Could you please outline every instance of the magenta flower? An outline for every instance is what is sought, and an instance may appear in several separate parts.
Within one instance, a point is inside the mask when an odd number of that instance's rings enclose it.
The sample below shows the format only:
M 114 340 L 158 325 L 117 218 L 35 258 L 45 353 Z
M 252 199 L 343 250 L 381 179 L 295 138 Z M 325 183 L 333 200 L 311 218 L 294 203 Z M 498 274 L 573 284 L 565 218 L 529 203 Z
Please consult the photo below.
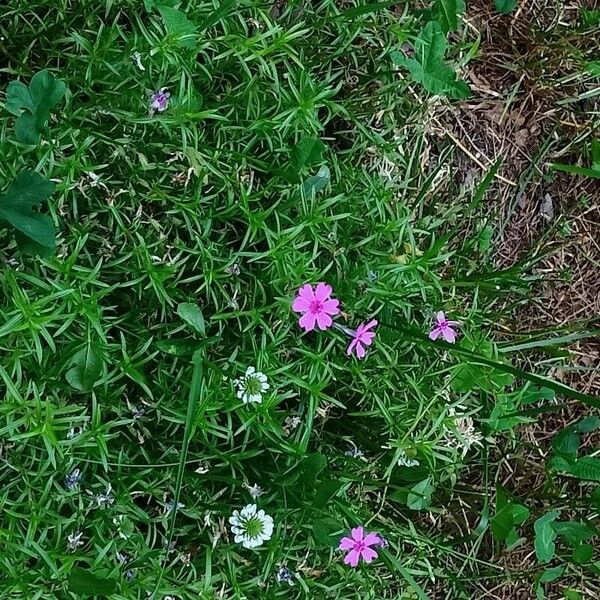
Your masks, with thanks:
M 377 552 L 371 546 L 383 546 L 382 540 L 377 533 L 369 533 L 365 536 L 362 525 L 351 530 L 351 537 L 344 537 L 340 540 L 339 549 L 341 550 L 348 551 L 344 559 L 344 563 L 353 567 L 357 566 L 361 557 L 365 563 L 369 563 L 378 556 Z
M 307 331 L 314 330 L 316 324 L 320 330 L 325 330 L 333 324 L 332 316 L 339 314 L 339 300 L 330 298 L 332 293 L 332 289 L 330 285 L 320 282 L 314 289 L 310 284 L 306 284 L 299 289 L 298 294 L 293 303 L 292 308 L 295 312 L 303 313 L 299 321 L 299 326 Z
M 375 336 L 375 331 L 369 331 L 378 325 L 378 321 L 374 319 L 365 324 L 361 323 L 353 334 L 353 338 L 348 347 L 347 354 L 351 355 L 354 351 L 359 359 L 363 359 L 366 354 L 365 346 L 370 346 L 372 343 Z
M 151 115 L 155 112 L 161 112 L 165 111 L 168 107 L 169 97 L 170 99 L 170 94 L 167 90 L 167 88 L 162 88 L 151 95 L 150 100 L 149 111 Z
M 461 324 L 456 321 L 450 321 L 446 319 L 444 312 L 440 311 L 436 314 L 435 325 L 428 335 L 431 340 L 436 340 L 441 335 L 446 342 L 453 343 L 456 341 L 457 332 L 453 328 L 458 326 Z

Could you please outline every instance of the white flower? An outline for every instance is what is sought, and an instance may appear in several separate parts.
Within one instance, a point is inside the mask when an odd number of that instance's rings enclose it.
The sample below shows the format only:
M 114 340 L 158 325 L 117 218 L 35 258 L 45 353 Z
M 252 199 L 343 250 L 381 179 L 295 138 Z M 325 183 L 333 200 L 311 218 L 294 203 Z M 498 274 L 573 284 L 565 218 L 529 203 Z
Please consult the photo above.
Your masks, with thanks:
M 82 546 L 84 543 L 81 538 L 82 538 L 83 534 L 82 532 L 76 532 L 78 533 L 70 534 L 67 538 L 67 542 L 68 542 L 67 546 L 69 550 L 74 551 L 80 546 Z
M 237 397 L 241 399 L 245 403 L 261 403 L 263 395 L 270 387 L 266 375 L 258 371 L 253 367 L 248 367 L 244 376 L 233 381 L 237 389 Z
M 264 492 L 264 490 L 257 484 L 255 484 L 251 486 L 249 485 L 245 485 L 249 493 L 253 499 L 256 499 L 261 496 Z
M 241 544 L 246 548 L 253 548 L 262 545 L 264 541 L 269 540 L 272 536 L 274 525 L 272 517 L 265 514 L 264 510 L 257 510 L 256 504 L 247 504 L 241 511 L 235 510 L 229 520 L 231 526 L 231 530 L 235 537 L 234 541 Z
M 460 415 L 455 415 L 455 411 L 450 411 L 450 414 L 453 418 L 454 430 L 450 429 L 446 431 L 445 437 L 449 445 L 454 448 L 461 449 L 463 458 L 473 446 L 481 446 L 483 436 L 474 428 L 473 420 L 470 416 Z
M 400 454 L 397 463 L 398 466 L 411 467 L 419 466 L 420 464 L 419 460 L 413 459 L 408 457 L 404 449 L 400 449 Z
M 142 63 L 142 58 L 141 53 L 136 51 L 131 56 L 131 60 L 134 65 L 139 69 L 142 71 L 145 71 L 145 67 Z

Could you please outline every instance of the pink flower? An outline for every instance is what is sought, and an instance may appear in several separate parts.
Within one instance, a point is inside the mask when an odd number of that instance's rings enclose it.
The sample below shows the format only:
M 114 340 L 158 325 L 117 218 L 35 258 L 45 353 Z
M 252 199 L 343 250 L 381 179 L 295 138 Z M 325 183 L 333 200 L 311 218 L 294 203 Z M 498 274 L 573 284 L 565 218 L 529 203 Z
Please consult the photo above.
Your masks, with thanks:
M 382 546 L 384 541 L 375 533 L 368 533 L 365 537 L 362 525 L 351 530 L 351 537 L 344 537 L 340 540 L 339 549 L 341 550 L 348 551 L 344 559 L 344 563 L 353 567 L 357 566 L 361 557 L 365 563 L 369 563 L 378 556 L 377 552 L 371 546 Z
M 348 347 L 347 354 L 351 355 L 354 350 L 358 358 L 362 360 L 366 354 L 365 346 L 370 346 L 372 343 L 375 336 L 375 331 L 369 331 L 378 325 L 378 320 L 371 320 L 368 324 L 361 323 L 353 334 L 353 338 Z
M 332 316 L 339 314 L 339 301 L 336 299 L 331 299 L 332 289 L 330 285 L 320 282 L 314 289 L 310 284 L 306 284 L 299 289 L 298 294 L 293 303 L 292 308 L 295 312 L 303 313 L 299 321 L 299 326 L 307 331 L 314 330 L 316 324 L 320 330 L 325 330 L 333 324 Z
M 455 343 L 457 334 L 453 328 L 458 326 L 461 324 L 456 321 L 448 321 L 443 311 L 439 311 L 436 315 L 436 324 L 430 332 L 428 337 L 432 340 L 436 340 L 441 335 L 446 342 L 451 343 Z

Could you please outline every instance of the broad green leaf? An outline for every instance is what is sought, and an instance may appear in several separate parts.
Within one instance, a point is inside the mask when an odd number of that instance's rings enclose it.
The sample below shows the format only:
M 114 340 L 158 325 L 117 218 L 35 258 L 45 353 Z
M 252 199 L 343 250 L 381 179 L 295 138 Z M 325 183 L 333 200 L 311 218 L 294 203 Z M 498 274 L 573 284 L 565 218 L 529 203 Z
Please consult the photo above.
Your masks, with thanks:
M 575 590 L 571 589 L 563 589 L 562 592 L 565 599 L 566 600 L 583 600 L 583 598 L 579 592 Z
M 59 103 L 65 93 L 66 89 L 65 83 L 57 79 L 46 69 L 34 74 L 28 88 L 22 82 L 11 82 L 7 89 L 6 105 L 8 110 L 17 117 L 15 124 L 15 136 L 19 142 L 35 146 L 39 141 L 40 134 L 48 120 L 52 109 Z
M 412 487 L 407 499 L 407 506 L 413 510 L 422 510 L 430 506 L 432 494 L 435 488 L 431 484 L 430 477 Z
M 189 325 L 203 337 L 205 334 L 205 322 L 202 313 L 197 305 L 192 303 L 180 303 L 177 308 L 177 314 Z
M 495 0 L 495 7 L 497 11 L 503 14 L 508 14 L 514 10 L 517 6 L 518 0 Z
M 329 479 L 320 482 L 317 486 L 313 503 L 313 506 L 318 509 L 324 508 L 328 503 L 343 486 L 343 482 L 338 479 Z
M 115 592 L 117 585 L 115 580 L 98 576 L 91 571 L 78 567 L 74 567 L 71 571 L 68 583 L 68 588 L 71 593 L 86 595 L 86 597 L 101 596 L 107 596 Z
M 455 71 L 443 61 L 446 50 L 447 40 L 441 26 L 437 21 L 429 21 L 415 41 L 415 58 L 409 58 L 400 52 L 392 52 L 390 56 L 393 62 L 408 69 L 416 82 L 421 83 L 426 90 L 433 94 L 447 96 L 451 98 L 467 98 L 470 94 L 470 89 L 464 81 L 458 81 Z
M 581 433 L 588 433 L 594 431 L 600 427 L 600 418 L 594 415 L 584 418 L 573 426 L 574 431 Z
M 167 33 L 175 38 L 179 46 L 184 47 L 194 47 L 196 39 L 196 27 L 187 17 L 183 12 L 169 6 L 161 5 L 157 6 L 163 20 Z
M 584 523 L 569 521 L 563 522 L 556 522 L 553 526 L 559 536 L 563 537 L 567 543 L 573 546 L 580 544 L 588 540 L 595 535 L 596 531 Z
M 552 447 L 555 452 L 566 457 L 570 457 L 575 458 L 581 442 L 580 437 L 571 426 L 559 432 L 552 440 Z
M 555 541 L 557 533 L 553 526 L 553 522 L 559 517 L 558 511 L 551 511 L 536 520 L 534 524 L 535 538 L 534 545 L 536 556 L 541 563 L 549 562 L 554 556 L 555 552 Z
M 103 367 L 103 357 L 102 352 L 98 345 L 89 342 L 85 347 L 75 354 L 71 361 L 72 367 L 66 374 L 66 379 L 72 387 L 81 392 L 90 392 L 99 379 L 101 375 Z
M 589 562 L 592 560 L 594 553 L 594 546 L 590 544 L 582 544 L 574 548 L 573 553 L 573 562 L 577 564 L 584 564 Z
M 339 535 L 337 534 L 343 527 L 342 523 L 331 517 L 324 517 L 326 518 L 315 520 L 313 523 L 313 532 L 316 540 L 322 544 L 335 548 L 339 545 Z
M 302 194 L 307 197 L 311 197 L 324 189 L 328 184 L 330 180 L 330 169 L 326 166 L 322 166 L 315 176 L 310 177 L 302 184 Z
M 9 226 L 14 229 L 18 245 L 22 252 L 30 254 L 41 254 L 45 256 L 51 255 L 54 251 L 55 245 L 55 228 L 52 219 L 47 215 L 32 211 L 53 192 L 54 185 L 36 172 L 26 171 L 19 174 L 8 187 L 4 195 L 0 196 L 0 226 Z
M 304 167 L 319 161 L 326 147 L 324 143 L 319 138 L 313 137 L 304 137 L 291 149 L 289 174 L 296 179 Z
M 500 541 L 508 540 L 512 533 L 517 537 L 516 526 L 520 525 L 528 519 L 530 514 L 529 509 L 525 506 L 511 501 L 506 502 L 504 494 L 500 494 L 500 488 L 497 495 L 497 512 L 490 520 L 490 525 L 493 536 Z
M 571 464 L 568 472 L 575 477 L 583 480 L 600 482 L 600 458 L 589 456 L 584 456 L 579 458 Z
M 432 14 L 439 22 L 444 32 L 454 31 L 458 29 L 459 16 L 465 12 L 466 9 L 465 0 L 436 0 L 432 10 Z
M 310 487 L 314 486 L 316 481 L 317 475 L 326 467 L 327 463 L 326 457 L 319 453 L 312 453 L 305 457 L 301 464 L 301 469 L 302 473 L 300 479 L 304 484 Z

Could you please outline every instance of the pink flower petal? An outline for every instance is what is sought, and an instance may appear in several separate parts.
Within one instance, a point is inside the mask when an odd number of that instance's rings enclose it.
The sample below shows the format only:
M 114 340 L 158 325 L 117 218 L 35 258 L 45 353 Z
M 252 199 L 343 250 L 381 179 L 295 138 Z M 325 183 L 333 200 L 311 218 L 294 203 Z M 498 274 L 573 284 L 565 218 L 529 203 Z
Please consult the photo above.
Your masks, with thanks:
M 366 332 L 361 336 L 360 340 L 363 344 L 369 346 L 371 345 L 376 334 L 373 332 Z
M 316 300 L 321 301 L 319 302 L 324 302 L 329 299 L 332 293 L 332 287 L 325 283 L 321 282 L 317 284 L 317 286 L 314 295 Z
M 372 532 L 365 536 L 364 540 L 363 538 L 363 542 L 366 546 L 379 545 L 380 545 L 382 540 L 381 539 L 378 535 L 378 534 Z
M 338 548 L 338 549 L 343 550 L 349 550 L 353 548 L 355 544 L 355 541 L 348 537 L 343 537 L 340 541 Z
M 377 558 L 378 556 L 377 552 L 371 548 L 367 547 L 362 550 L 361 554 L 363 559 L 366 563 L 370 563 L 373 559 Z
M 366 353 L 364 346 L 358 341 L 356 348 L 356 354 L 359 359 L 361 359 L 365 357 Z
M 354 338 L 350 343 L 347 349 L 347 355 L 351 355 L 358 343 L 358 339 L 356 338 Z
M 360 543 L 363 539 L 363 533 L 364 531 L 362 526 L 359 526 L 352 529 L 351 530 L 351 535 L 354 540 Z
M 375 319 L 372 320 L 364 326 L 364 331 L 367 331 L 377 326 L 378 325 L 378 321 Z
M 442 332 L 441 328 L 437 327 L 434 327 L 429 334 L 429 338 L 432 340 L 436 340 L 440 335 Z
M 439 311 L 436 315 L 436 319 L 438 323 L 447 321 L 446 320 L 445 314 L 443 311 Z
M 320 312 L 315 315 L 317 322 L 318 326 L 321 330 L 325 330 L 330 327 L 333 323 L 332 319 L 326 312 Z M 305 313 L 308 314 L 310 313 Z
M 295 299 L 292 305 L 292 310 L 295 312 L 305 312 L 309 310 L 311 305 L 311 301 L 304 297 L 298 295 Z
M 357 567 L 360 556 L 360 554 L 357 550 L 352 550 L 346 555 L 344 559 L 344 563 L 347 564 L 352 567 Z
M 309 302 L 315 299 L 313 288 L 310 284 L 304 284 L 298 291 L 298 297 L 304 298 L 305 299 L 309 301 Z
M 332 315 L 336 315 L 340 313 L 339 304 L 339 300 L 335 299 L 331 299 L 324 302 L 322 310 L 326 313 Z
M 447 327 L 442 330 L 442 334 L 445 341 L 449 343 L 454 343 L 456 340 L 456 335 L 454 331 L 449 327 Z
M 317 315 L 309 311 L 304 313 L 304 315 L 300 318 L 299 322 L 299 326 L 305 329 L 305 331 L 310 331 L 314 329 L 317 318 Z

